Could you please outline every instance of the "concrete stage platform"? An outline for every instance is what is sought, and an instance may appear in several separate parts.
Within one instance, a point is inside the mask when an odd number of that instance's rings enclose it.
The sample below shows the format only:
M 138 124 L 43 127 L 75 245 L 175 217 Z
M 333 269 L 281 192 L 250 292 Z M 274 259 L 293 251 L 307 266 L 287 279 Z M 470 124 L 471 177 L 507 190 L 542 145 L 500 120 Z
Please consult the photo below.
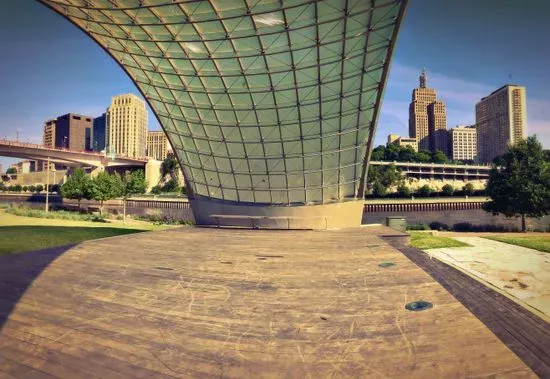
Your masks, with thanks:
M 534 373 L 480 321 L 439 284 L 403 254 L 376 236 L 388 233 L 382 226 L 337 231 L 272 231 L 187 228 L 125 236 L 87 242 L 71 248 L 62 248 L 0 258 L 0 378 L 196 378 L 313 378 L 336 377 L 375 378 L 535 377 Z M 423 299 L 434 304 L 432 309 L 416 312 L 405 310 L 405 303 Z M 394 266 L 380 267 L 383 262 L 392 262 Z

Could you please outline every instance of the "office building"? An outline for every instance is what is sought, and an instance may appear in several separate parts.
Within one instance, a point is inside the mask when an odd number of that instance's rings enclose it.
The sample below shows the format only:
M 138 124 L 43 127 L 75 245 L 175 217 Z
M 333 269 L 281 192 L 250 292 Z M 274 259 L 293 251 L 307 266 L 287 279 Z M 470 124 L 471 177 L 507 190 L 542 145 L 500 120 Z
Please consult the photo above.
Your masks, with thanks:
M 450 158 L 454 160 L 469 161 L 475 162 L 477 159 L 477 134 L 475 126 L 458 126 L 449 130 L 449 146 L 451 151 Z
M 48 148 L 55 148 L 55 139 L 56 131 L 55 127 L 56 125 L 56 121 L 57 120 L 53 119 L 45 122 L 43 130 L 43 145 Z
M 445 104 L 441 101 L 437 100 L 437 95 L 435 90 L 427 87 L 427 73 L 423 71 L 419 79 L 419 87 L 413 90 L 412 99 L 409 108 L 409 136 L 416 139 L 418 145 L 418 149 L 431 151 L 440 150 L 447 154 L 448 150 L 447 146 L 446 115 Z
M 527 137 L 526 92 L 525 87 L 516 85 L 507 84 L 496 90 L 476 104 L 476 121 L 478 152 L 478 157 L 481 162 L 490 162 L 496 157 L 503 154 L 507 151 L 508 146 L 517 142 Z
M 417 142 L 415 138 L 405 137 L 400 136 L 395 134 L 392 134 L 388 135 L 388 144 L 393 144 L 399 146 L 405 147 L 409 146 L 413 148 L 416 151 L 418 151 L 418 146 Z
M 70 113 L 57 117 L 55 120 L 55 148 L 63 148 L 76 151 L 84 151 L 90 149 L 90 134 L 92 126 L 92 117 Z
M 91 144 L 91 150 L 96 151 L 104 151 L 106 144 L 106 115 L 105 113 L 100 116 L 93 119 L 92 137 Z
M 166 135 L 163 131 L 147 131 L 147 156 L 159 160 L 164 160 L 172 150 L 170 144 Z
M 446 125 L 446 111 L 444 102 L 436 101 L 428 105 L 428 122 L 429 128 L 430 150 L 433 151 L 439 150 L 449 156 L 448 141 L 448 135 Z
M 137 96 L 132 94 L 124 94 L 112 98 L 112 102 L 106 113 L 106 132 L 107 144 L 106 149 L 110 153 L 114 153 L 130 157 L 146 157 L 147 121 L 147 111 L 145 101 Z
M 17 172 L 17 174 L 23 174 L 37 171 L 39 166 L 37 161 L 33 160 L 22 160 L 11 165 L 10 167 L 15 168 Z

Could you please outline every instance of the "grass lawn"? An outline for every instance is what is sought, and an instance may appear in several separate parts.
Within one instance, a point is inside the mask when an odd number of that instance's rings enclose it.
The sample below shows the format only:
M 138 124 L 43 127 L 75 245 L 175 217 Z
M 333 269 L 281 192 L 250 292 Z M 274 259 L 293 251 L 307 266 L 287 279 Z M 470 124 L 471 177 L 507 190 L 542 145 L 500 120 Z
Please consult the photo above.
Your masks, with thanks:
M 471 246 L 467 244 L 449 237 L 445 237 L 434 235 L 428 233 L 412 232 L 411 235 L 411 246 L 423 250 L 437 248 L 464 247 Z
M 153 230 L 160 230 L 170 228 L 170 226 L 154 225 L 152 223 L 134 220 L 128 220 L 125 225 L 120 221 L 112 221 L 108 223 L 102 223 L 82 221 L 36 218 L 11 215 L 0 209 L 0 255 L 23 252 L 64 245 L 94 239 Z
M 501 242 L 520 246 L 533 249 L 544 252 L 550 252 L 550 235 L 546 236 L 531 236 L 527 237 L 507 236 L 488 236 L 483 238 L 485 238 Z

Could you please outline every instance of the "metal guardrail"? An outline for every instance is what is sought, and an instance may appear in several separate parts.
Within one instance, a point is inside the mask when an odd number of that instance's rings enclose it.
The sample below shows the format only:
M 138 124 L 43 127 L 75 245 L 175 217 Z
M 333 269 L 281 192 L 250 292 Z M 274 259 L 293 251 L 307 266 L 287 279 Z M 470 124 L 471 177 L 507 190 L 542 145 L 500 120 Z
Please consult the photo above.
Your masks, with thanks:
M 146 199 L 148 200 L 141 200 L 133 199 L 127 201 L 127 207 L 132 208 L 143 208 L 166 209 L 190 209 L 190 205 L 188 201 L 176 201 L 152 200 Z
M 431 202 L 421 198 L 417 202 L 413 201 L 388 203 L 364 203 L 364 212 L 372 213 L 377 212 L 400 212 L 423 211 L 473 210 L 478 209 L 482 209 L 482 204 L 486 201 L 482 200 L 463 201 L 465 199 L 455 199 L 457 200 Z M 183 210 L 190 209 L 190 202 L 186 199 L 129 199 L 127 202 L 127 208 L 132 208 L 169 209 L 179 209 Z M 4 201 L 29 202 L 45 202 L 45 194 L 5 194 L 0 194 L 0 202 Z M 73 204 L 77 201 L 63 201 L 59 195 L 52 195 L 49 202 Z M 105 202 L 105 206 L 118 207 L 122 205 L 122 201 L 119 199 Z M 83 204 L 92 205 L 91 201 L 84 201 Z
M 459 202 L 438 202 L 428 203 L 424 202 L 420 203 L 400 203 L 378 204 L 364 204 L 364 212 L 370 213 L 381 212 L 403 212 L 426 211 L 437 211 L 460 210 L 472 210 L 481 209 L 484 202 L 476 201 L 466 202 L 463 201 Z

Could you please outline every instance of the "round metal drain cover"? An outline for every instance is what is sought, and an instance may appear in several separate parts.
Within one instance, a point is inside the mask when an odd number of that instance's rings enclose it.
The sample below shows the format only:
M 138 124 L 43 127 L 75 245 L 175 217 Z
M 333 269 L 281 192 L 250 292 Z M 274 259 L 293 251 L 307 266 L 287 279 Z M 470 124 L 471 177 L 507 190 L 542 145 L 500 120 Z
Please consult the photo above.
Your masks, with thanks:
M 395 266 L 396 264 L 392 262 L 383 262 L 378 265 L 378 266 L 382 268 L 385 268 Z
M 417 301 L 409 303 L 404 307 L 408 310 L 413 311 L 421 311 L 433 308 L 433 304 L 429 302 L 423 301 Z

